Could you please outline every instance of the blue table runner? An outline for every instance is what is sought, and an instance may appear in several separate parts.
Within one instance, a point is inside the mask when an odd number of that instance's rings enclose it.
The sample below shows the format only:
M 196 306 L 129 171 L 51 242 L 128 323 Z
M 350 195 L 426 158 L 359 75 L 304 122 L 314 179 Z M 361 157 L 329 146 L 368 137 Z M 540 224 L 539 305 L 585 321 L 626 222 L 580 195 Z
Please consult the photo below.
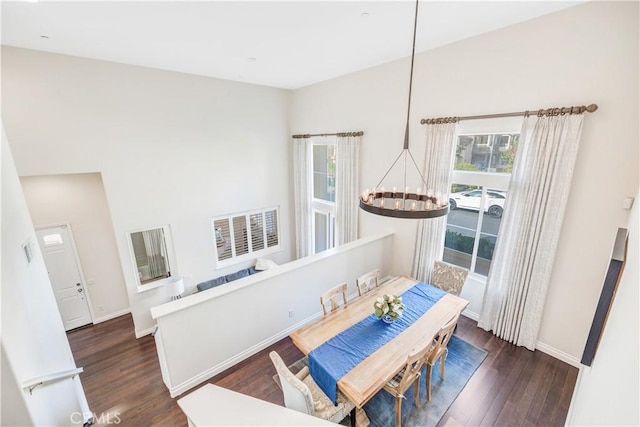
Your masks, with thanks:
M 337 396 L 337 381 L 371 354 L 401 333 L 423 315 L 439 300 L 447 293 L 426 283 L 420 282 L 403 293 L 402 298 L 406 307 L 401 317 L 391 324 L 387 324 L 372 314 L 324 343 L 309 353 L 309 370 L 313 378 L 326 395 L 335 403 Z M 373 313 L 373 301 L 370 307 Z

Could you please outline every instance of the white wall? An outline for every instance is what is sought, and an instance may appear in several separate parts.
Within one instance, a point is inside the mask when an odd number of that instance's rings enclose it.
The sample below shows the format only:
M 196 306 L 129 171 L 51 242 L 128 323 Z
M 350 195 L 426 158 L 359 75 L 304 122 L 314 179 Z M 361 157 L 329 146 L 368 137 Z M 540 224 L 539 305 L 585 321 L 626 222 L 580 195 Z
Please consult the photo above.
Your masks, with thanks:
M 118 253 L 111 218 L 100 173 L 89 174 L 76 174 L 22 177 L 20 180 L 32 220 L 36 227 L 46 225 L 67 223 L 71 226 L 85 279 L 84 287 L 89 294 L 95 323 L 129 312 L 129 303 Z
M 2 379 L 2 403 L 13 402 L 12 406 L 2 406 L 2 420 L 21 423 L 29 419 L 31 425 L 70 425 L 82 418 L 70 418 L 72 413 L 81 411 L 74 382 L 79 380 L 66 379 L 38 387 L 32 394 L 22 388 L 23 381 L 71 369 L 76 367 L 57 306 L 20 184 L 4 129 L 2 129 L 2 147 L 1 151 L 2 169 L 2 255 L 1 306 L 3 374 L 7 368 L 16 383 L 6 383 L 12 379 Z M 22 247 L 25 242 L 32 242 L 34 258 L 31 263 L 27 263 Z
M 278 262 L 286 262 L 292 258 L 289 181 L 291 160 L 288 148 L 290 139 L 287 125 L 290 91 L 145 68 L 8 47 L 2 47 L 2 115 L 15 155 L 19 176 L 101 172 L 115 232 L 115 236 L 137 334 L 149 332 L 153 326 L 148 308 L 167 301 L 159 288 L 138 295 L 126 233 L 131 230 L 167 224 L 171 227 L 177 265 L 171 267 L 175 275 L 191 276 L 185 282 L 187 294 L 198 283 L 241 268 L 214 269 L 214 246 L 210 222 L 211 216 L 272 206 L 280 206 L 283 251 L 271 257 Z
M 623 198 L 637 193 L 638 186 L 638 116 L 638 2 L 590 2 L 566 10 L 442 47 L 416 56 L 411 125 L 412 133 L 410 146 L 415 158 L 422 162 L 425 130 L 419 123 L 420 118 L 507 112 L 539 108 L 597 103 L 601 109 L 586 118 L 572 186 L 539 337 L 542 347 L 558 356 L 577 361 L 582 353 L 603 280 L 617 228 L 626 225 L 629 213 L 620 206 Z M 409 60 L 405 59 L 324 82 L 295 91 L 291 119 L 293 133 L 311 133 L 363 129 L 361 181 L 363 187 L 373 187 L 402 148 L 408 79 Z M 382 218 L 360 212 L 361 236 L 382 228 L 394 230 L 394 273 L 410 273 L 416 230 L 416 222 Z M 471 296 L 482 296 L 475 283 Z M 470 307 L 480 307 L 480 301 L 471 301 Z
M 344 282 L 348 283 L 348 295 L 356 295 L 355 278 L 378 267 L 383 278 L 389 271 L 389 252 L 392 246 L 393 236 L 388 233 L 358 240 L 331 250 L 297 260 L 277 267 L 152 309 L 153 316 L 157 319 L 159 330 L 156 341 L 164 381 L 173 396 L 180 394 L 286 336 L 322 313 L 318 297 L 332 287 Z
M 0 346 L 0 382 L 0 425 L 7 426 L 23 426 L 34 425 L 31 419 L 24 399 L 23 392 L 8 359 L 6 355 L 4 346 Z
M 640 341 L 639 325 L 640 297 L 638 286 L 640 275 L 638 263 L 640 256 L 639 240 L 640 194 L 637 194 L 628 227 L 629 233 L 627 261 L 602 334 L 600 342 L 591 367 L 582 366 L 574 394 L 567 424 L 576 426 L 595 425 L 622 425 L 635 426 L 640 425 L 640 416 L 638 406 L 640 399 L 640 359 L 639 355 Z

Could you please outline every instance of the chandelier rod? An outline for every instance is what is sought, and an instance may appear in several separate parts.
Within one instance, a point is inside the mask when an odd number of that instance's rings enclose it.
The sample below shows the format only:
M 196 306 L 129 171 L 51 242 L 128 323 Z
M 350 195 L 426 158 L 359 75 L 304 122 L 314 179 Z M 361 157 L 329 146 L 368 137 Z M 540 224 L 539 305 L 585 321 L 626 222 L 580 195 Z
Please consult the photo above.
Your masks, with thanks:
M 409 128 L 410 112 L 412 89 L 412 85 L 414 65 L 415 52 L 417 25 L 418 10 L 419 0 L 416 0 L 415 13 L 414 22 L 413 41 L 412 46 L 411 65 L 410 69 L 409 90 L 408 100 L 407 107 L 407 114 L 405 134 L 404 145 L 404 150 L 409 150 Z

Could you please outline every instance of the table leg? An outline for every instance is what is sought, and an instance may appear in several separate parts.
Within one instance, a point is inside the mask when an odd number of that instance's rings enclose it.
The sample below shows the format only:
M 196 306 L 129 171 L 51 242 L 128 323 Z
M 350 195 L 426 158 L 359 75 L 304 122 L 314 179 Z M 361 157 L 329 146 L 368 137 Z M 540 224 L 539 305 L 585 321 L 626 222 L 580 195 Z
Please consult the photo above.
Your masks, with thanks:
M 352 426 L 357 427 L 365 427 L 369 426 L 370 422 L 370 421 L 363 408 L 355 408 L 352 412 Z M 353 421 L 355 418 L 355 426 L 353 425 L 354 421 Z M 355 412 L 355 416 L 353 416 L 354 411 Z

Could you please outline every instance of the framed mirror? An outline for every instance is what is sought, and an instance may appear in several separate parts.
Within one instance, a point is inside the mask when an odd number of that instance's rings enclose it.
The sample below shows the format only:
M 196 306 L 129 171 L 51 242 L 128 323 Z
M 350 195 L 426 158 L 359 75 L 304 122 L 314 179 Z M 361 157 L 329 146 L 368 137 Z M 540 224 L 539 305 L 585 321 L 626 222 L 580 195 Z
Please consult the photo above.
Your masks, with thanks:
M 151 228 L 129 232 L 128 234 L 135 272 L 138 282 L 138 286 L 143 286 L 172 277 L 169 252 L 170 247 L 168 226 L 161 226 L 159 227 Z

